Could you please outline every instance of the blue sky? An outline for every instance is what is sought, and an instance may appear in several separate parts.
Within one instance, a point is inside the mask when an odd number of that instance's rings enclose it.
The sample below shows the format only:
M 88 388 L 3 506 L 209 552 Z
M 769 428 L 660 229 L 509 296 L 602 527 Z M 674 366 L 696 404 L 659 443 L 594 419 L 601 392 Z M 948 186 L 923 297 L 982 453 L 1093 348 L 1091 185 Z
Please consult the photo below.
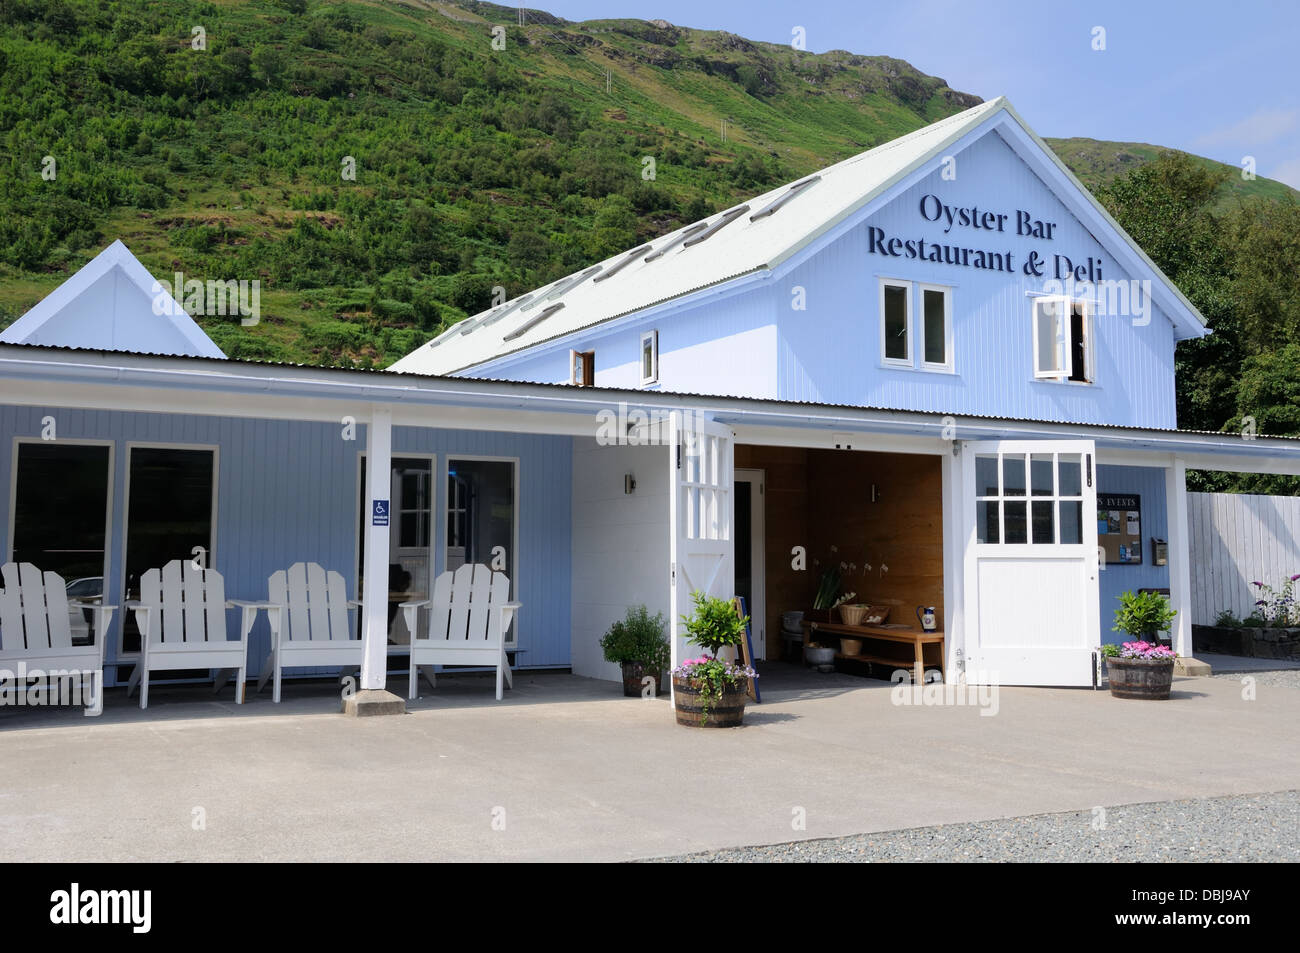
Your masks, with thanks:
M 1005 94 L 1039 135 L 1147 142 L 1182 149 L 1240 167 L 1245 156 L 1254 156 L 1258 173 L 1300 188 L 1300 2 L 1169 2 L 1092 0 L 1068 4 L 1053 0 L 967 0 L 898 0 L 890 4 L 821 0 L 794 3 L 730 0 L 542 0 L 537 7 L 570 20 L 619 17 L 662 18 L 679 25 L 726 30 L 752 39 L 789 43 L 795 26 L 804 27 L 809 51 L 837 49 L 899 57 L 959 90 L 988 99 Z M 1094 27 L 1105 29 L 1105 50 L 1092 50 Z

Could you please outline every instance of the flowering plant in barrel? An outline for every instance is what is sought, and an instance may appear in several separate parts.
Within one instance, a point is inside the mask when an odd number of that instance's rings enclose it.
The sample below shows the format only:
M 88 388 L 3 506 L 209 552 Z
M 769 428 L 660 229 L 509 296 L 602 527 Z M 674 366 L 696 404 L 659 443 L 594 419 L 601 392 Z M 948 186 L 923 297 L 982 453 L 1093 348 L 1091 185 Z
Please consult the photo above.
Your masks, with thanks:
M 1170 693 L 1176 652 L 1158 641 L 1157 634 L 1169 628 L 1176 614 L 1163 595 L 1153 592 L 1134 593 L 1129 590 L 1120 597 L 1120 608 L 1116 610 L 1113 631 L 1122 631 L 1137 638 L 1118 646 L 1111 644 L 1103 645 L 1100 652 L 1106 660 L 1107 677 L 1111 694 L 1116 697 L 1142 699 L 1167 699 Z
M 722 648 L 739 645 L 745 637 L 747 619 L 740 616 L 733 602 L 697 591 L 692 594 L 694 611 L 682 619 L 690 643 L 699 646 L 712 654 L 684 661 L 673 670 L 676 716 L 679 724 L 703 727 L 724 727 L 738 725 L 742 722 L 748 679 L 759 677 L 752 667 L 731 663 L 716 657 Z

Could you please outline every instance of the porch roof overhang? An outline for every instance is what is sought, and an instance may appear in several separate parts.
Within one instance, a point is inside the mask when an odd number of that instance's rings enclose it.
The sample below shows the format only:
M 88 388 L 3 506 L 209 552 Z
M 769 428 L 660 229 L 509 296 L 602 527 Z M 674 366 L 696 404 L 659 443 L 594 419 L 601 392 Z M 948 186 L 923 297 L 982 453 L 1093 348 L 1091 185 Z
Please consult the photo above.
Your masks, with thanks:
M 364 423 L 375 405 L 391 406 L 394 425 L 594 436 L 602 412 L 640 411 L 652 417 L 674 411 L 698 414 L 733 427 L 738 442 L 831 448 L 844 443 L 843 434 L 872 434 L 870 448 L 931 454 L 949 452 L 955 441 L 1006 439 L 1093 439 L 1101 461 L 1167 467 L 1176 456 L 1189 468 L 1300 475 L 1300 438 L 1228 434 L 1009 418 L 682 393 L 424 375 L 383 371 L 7 344 L 0 344 L 0 402 L 25 405 L 335 422 L 347 414 Z

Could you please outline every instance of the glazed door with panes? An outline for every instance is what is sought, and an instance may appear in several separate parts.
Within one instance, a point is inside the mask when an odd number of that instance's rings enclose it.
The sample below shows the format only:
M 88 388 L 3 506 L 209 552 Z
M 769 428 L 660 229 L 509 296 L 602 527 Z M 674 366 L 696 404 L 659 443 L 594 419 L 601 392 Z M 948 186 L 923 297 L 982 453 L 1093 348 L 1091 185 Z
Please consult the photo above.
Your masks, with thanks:
M 1092 684 L 1092 654 L 1100 640 L 1095 469 L 1095 449 L 1092 441 L 992 441 L 966 443 L 962 449 L 966 528 L 966 674 L 971 683 L 1054 686 L 1084 686 Z

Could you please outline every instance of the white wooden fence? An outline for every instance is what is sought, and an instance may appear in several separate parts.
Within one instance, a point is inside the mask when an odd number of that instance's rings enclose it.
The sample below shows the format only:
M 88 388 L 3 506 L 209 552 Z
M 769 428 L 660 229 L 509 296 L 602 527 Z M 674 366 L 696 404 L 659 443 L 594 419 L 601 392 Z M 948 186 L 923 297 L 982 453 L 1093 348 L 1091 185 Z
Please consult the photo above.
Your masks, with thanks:
M 1188 493 L 1193 624 L 1212 624 L 1221 610 L 1230 609 L 1239 619 L 1252 613 L 1258 590 L 1251 583 L 1257 579 L 1277 588 L 1288 576 L 1300 572 L 1300 498 L 1257 495 Z

